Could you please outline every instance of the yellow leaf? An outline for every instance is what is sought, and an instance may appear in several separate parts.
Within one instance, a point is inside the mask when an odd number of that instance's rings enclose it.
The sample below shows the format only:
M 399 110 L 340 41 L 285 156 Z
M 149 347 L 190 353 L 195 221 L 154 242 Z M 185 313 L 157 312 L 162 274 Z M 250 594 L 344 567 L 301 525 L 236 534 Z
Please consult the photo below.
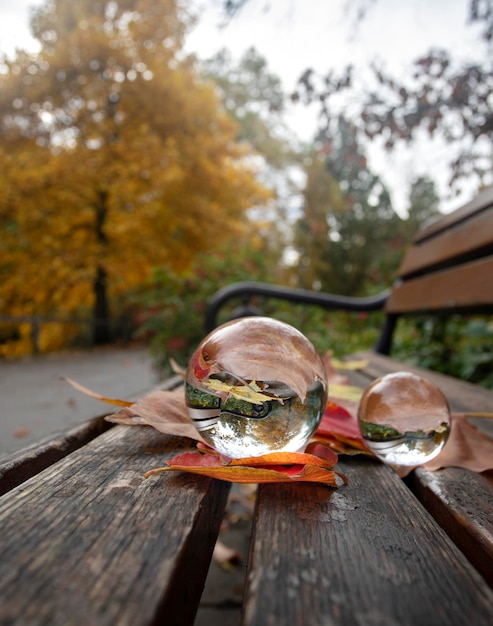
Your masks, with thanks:
M 332 358 L 331 361 L 332 366 L 336 369 L 343 370 L 357 370 L 364 369 L 368 364 L 368 360 L 366 359 L 347 361 L 343 361 L 336 359 Z
M 354 401 L 358 403 L 363 393 L 363 389 L 354 386 L 343 384 L 329 384 L 329 398 L 334 400 L 334 398 Z
M 209 388 L 213 391 L 226 393 L 236 399 L 243 400 L 255 404 L 262 403 L 273 399 L 274 397 L 258 391 L 259 387 L 254 382 L 250 385 L 239 385 L 233 386 L 217 379 L 210 379 L 207 381 L 201 381 L 202 386 Z M 274 398 L 279 400 L 279 398 Z

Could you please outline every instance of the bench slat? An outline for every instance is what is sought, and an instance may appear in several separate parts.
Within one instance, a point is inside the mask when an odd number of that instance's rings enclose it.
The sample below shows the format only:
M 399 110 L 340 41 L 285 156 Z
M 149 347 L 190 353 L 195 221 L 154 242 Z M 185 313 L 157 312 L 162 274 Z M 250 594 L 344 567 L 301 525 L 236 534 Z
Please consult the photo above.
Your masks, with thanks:
M 439 524 L 447 533 L 489 585 L 493 588 L 493 482 L 491 477 L 456 468 L 450 468 L 437 472 L 431 472 L 419 467 L 407 480 L 407 484 Z
M 401 278 L 408 277 L 427 270 L 432 267 L 455 263 L 459 259 L 473 258 L 475 254 L 479 256 L 487 248 L 493 248 L 493 211 L 475 214 L 466 222 L 437 234 L 437 235 L 413 246 L 408 250 L 399 269 L 398 274 Z
M 493 593 L 443 531 L 410 494 L 408 489 L 389 467 L 363 458 L 354 458 L 340 464 L 350 483 L 339 491 L 313 485 L 277 486 L 260 486 L 254 522 L 254 532 L 243 620 L 243 626 L 273 624 L 286 626 L 305 625 L 398 624 L 402 626 L 462 626 L 467 623 L 483 626 L 490 625 Z
M 467 220 L 474 215 L 493 206 L 493 185 L 479 193 L 469 202 L 457 209 L 424 227 L 419 231 L 414 239 L 415 243 L 421 242 L 431 237 L 449 227 L 458 225 Z
M 144 480 L 144 472 L 164 463 L 165 458 L 183 449 L 183 441 L 165 436 L 150 428 L 117 426 L 0 498 L 0 623 L 30 625 L 49 624 L 54 626 L 63 624 L 103 626 L 161 623 L 183 625 L 193 622 L 222 518 L 229 489 L 228 484 L 201 477 L 193 478 L 172 473 Z
M 101 415 L 78 425 L 66 432 L 58 433 L 19 451 L 0 460 L 0 496 L 17 486 L 87 443 L 112 426 L 104 420 L 105 415 Z
M 448 310 L 452 312 L 473 312 L 489 308 L 493 305 L 493 255 L 484 259 L 471 262 L 455 268 L 441 271 L 423 277 L 412 279 L 398 285 L 393 289 L 385 306 L 386 312 L 395 314 L 428 312 Z

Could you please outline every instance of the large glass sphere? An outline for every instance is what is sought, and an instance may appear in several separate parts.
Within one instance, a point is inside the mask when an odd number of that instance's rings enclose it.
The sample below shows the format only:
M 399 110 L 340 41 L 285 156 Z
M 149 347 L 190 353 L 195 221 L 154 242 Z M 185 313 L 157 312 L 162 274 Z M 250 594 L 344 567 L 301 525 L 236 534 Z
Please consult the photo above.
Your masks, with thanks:
M 318 426 L 325 410 L 328 389 L 326 372 L 322 360 L 309 340 L 300 332 L 288 324 L 265 317 L 247 317 L 227 323 L 216 329 L 203 340 L 192 357 L 187 371 L 186 384 L 186 401 L 190 417 L 204 440 L 220 453 L 231 458 L 258 456 L 275 451 L 301 451 Z
M 382 377 L 373 382 L 365 391 L 360 402 L 358 415 L 360 430 L 368 448 L 378 457 L 385 462 L 393 465 L 412 466 L 423 464 L 437 456 L 445 444 L 450 432 L 450 413 L 448 403 L 441 391 L 427 380 L 415 374 L 407 372 L 396 372 Z

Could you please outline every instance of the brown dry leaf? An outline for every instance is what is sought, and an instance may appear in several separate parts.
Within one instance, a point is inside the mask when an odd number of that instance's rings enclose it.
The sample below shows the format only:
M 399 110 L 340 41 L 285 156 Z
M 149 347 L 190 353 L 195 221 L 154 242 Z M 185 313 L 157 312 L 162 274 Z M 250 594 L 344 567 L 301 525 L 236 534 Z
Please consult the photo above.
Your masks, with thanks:
M 443 450 L 435 459 L 424 465 L 425 469 L 434 470 L 450 466 L 465 468 L 479 473 L 493 469 L 493 440 L 483 433 L 475 426 L 468 421 L 466 415 L 462 414 L 452 414 L 452 427 L 450 436 Z
M 156 391 L 140 399 L 118 413 L 106 417 L 106 420 L 115 423 L 131 425 L 150 425 L 164 434 L 187 437 L 199 441 L 203 441 L 188 415 L 186 407 L 183 387 L 170 391 Z
M 61 377 L 61 379 L 69 383 L 73 387 L 79 391 L 90 397 L 105 403 L 112 404 L 112 405 L 128 407 L 132 405 L 131 401 L 107 397 L 100 394 L 91 390 L 77 382 L 67 377 Z
M 467 420 L 467 416 L 463 414 L 452 414 L 452 424 L 451 433 L 448 440 L 441 453 L 436 458 L 421 466 L 428 470 L 433 471 L 448 467 L 457 467 L 480 473 L 493 469 L 493 440 L 483 433 Z M 397 470 L 399 476 L 404 477 L 412 471 L 415 467 L 404 467 Z
M 184 368 L 180 365 L 179 365 L 175 359 L 171 358 L 170 359 L 170 365 L 173 372 L 183 378 L 187 377 L 186 376 L 186 368 Z

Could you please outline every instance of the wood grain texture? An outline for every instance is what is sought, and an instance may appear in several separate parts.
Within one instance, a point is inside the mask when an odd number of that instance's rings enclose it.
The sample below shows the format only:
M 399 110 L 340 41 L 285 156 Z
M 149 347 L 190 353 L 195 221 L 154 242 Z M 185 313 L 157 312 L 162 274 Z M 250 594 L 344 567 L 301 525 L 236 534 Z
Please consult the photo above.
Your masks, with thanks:
M 16 625 L 135 625 L 159 623 L 183 626 L 193 622 L 226 502 L 229 485 L 205 478 L 172 473 L 144 479 L 145 471 L 164 464 L 164 459 L 181 451 L 188 441 L 167 437 L 148 427 L 116 426 L 85 446 L 11 491 L 0 499 L 0 623 Z
M 0 496 L 17 486 L 87 443 L 111 427 L 109 423 L 105 422 L 103 414 L 71 429 L 46 438 L 41 441 L 19 451 L 0 460 Z
M 449 468 L 436 472 L 431 472 L 418 467 L 406 481 L 419 499 L 490 586 L 493 588 L 493 472 L 479 474 L 455 468 Z
M 493 208 L 474 215 L 466 221 L 446 230 L 422 242 L 411 247 L 406 254 L 397 274 L 402 278 L 421 272 L 428 271 L 431 267 L 451 265 L 464 259 L 483 256 L 488 248 L 491 254 L 493 247 Z
M 491 625 L 493 593 L 447 536 L 412 496 L 407 488 L 390 468 L 367 459 L 353 457 L 340 465 L 349 479 L 349 485 L 337 491 L 322 486 L 300 485 L 260 486 L 254 522 L 255 531 L 250 559 L 250 569 L 243 616 L 243 626 L 306 626 L 344 625 L 459 626 L 468 623 L 480 626 Z
M 493 205 L 493 186 L 490 187 L 477 194 L 472 200 L 454 211 L 438 219 L 421 229 L 415 237 L 414 242 L 420 242 L 434 236 L 438 232 L 442 232 L 447 228 L 460 224 L 474 215 L 489 208 Z
M 385 312 L 397 314 L 446 311 L 454 313 L 491 309 L 493 305 L 493 255 L 484 259 L 473 261 L 460 266 L 405 281 L 396 285 L 392 291 L 385 305 Z

